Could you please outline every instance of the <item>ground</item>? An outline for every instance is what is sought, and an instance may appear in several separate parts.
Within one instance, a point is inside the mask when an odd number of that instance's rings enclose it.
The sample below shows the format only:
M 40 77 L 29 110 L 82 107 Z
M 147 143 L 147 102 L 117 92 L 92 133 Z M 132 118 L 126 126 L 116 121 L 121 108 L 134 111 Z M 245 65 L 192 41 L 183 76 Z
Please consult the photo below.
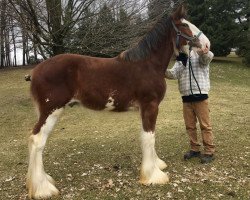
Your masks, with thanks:
M 206 165 L 200 164 L 198 159 L 183 161 L 183 155 L 188 149 L 188 139 L 183 124 L 181 99 L 179 95 L 176 81 L 167 81 L 168 87 L 167 93 L 160 107 L 156 131 L 156 149 L 160 157 L 165 160 L 168 166 L 165 171 L 169 173 L 171 183 L 161 186 L 144 186 L 139 184 L 139 169 L 141 158 L 140 142 L 139 137 L 141 129 L 141 125 L 138 111 L 134 110 L 124 113 L 102 112 L 93 111 L 77 106 L 70 108 L 66 108 L 46 146 L 44 156 L 45 170 L 56 180 L 56 185 L 60 191 L 60 196 L 51 199 L 88 200 L 97 199 L 106 200 L 114 199 L 129 200 L 173 199 L 190 200 L 237 199 L 244 200 L 250 197 L 250 117 L 250 69 L 245 67 L 235 59 L 231 60 L 217 59 L 211 65 L 211 77 L 210 108 L 216 147 L 216 158 L 214 162 Z M 29 72 L 30 68 L 20 68 L 0 71 L 0 176 L 0 199 L 7 200 L 7 199 L 20 200 L 28 199 L 25 184 L 25 177 L 27 170 L 27 139 L 36 120 L 36 115 L 29 96 L 29 82 L 24 82 L 24 75 Z

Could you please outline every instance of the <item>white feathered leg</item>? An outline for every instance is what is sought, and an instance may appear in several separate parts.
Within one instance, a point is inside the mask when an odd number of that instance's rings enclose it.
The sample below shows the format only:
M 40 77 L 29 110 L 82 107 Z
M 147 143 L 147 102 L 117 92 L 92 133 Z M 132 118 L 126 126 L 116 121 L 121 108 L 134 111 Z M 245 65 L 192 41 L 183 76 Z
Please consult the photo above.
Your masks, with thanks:
M 162 170 L 166 168 L 167 166 L 167 165 L 164 161 L 159 158 L 156 152 L 157 151 L 154 151 L 155 153 L 156 165 Z
M 54 180 L 49 175 L 45 173 L 43 163 L 42 154 L 48 137 L 50 132 L 51 132 L 58 118 L 62 112 L 63 108 L 55 110 L 52 114 L 50 114 L 47 119 L 45 123 L 41 128 L 39 133 L 35 135 L 31 135 L 29 141 L 29 164 L 27 178 L 27 187 L 29 191 L 29 196 L 30 198 L 41 199 L 48 198 L 59 193 L 58 189 L 54 186 Z
M 168 182 L 169 180 L 168 175 L 162 171 L 161 171 L 160 167 L 164 167 L 166 166 L 165 162 L 159 159 L 156 153 L 155 148 L 155 136 L 154 132 L 145 132 L 143 131 L 141 135 L 142 151 L 142 161 L 141 172 L 140 183 L 148 185 L 149 184 L 164 184 Z

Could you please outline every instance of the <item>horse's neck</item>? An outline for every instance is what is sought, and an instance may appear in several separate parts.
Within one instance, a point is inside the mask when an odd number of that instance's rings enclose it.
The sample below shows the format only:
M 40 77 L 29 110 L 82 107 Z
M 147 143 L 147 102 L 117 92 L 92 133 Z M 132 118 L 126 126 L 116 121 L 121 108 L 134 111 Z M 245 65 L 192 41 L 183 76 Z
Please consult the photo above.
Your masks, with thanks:
M 151 57 L 151 61 L 155 66 L 156 67 L 161 71 L 165 73 L 165 72 L 167 68 L 174 51 L 172 42 L 171 41 L 167 42 L 169 41 L 165 42 L 166 45 L 163 46 L 163 45 L 155 52 L 153 53 Z

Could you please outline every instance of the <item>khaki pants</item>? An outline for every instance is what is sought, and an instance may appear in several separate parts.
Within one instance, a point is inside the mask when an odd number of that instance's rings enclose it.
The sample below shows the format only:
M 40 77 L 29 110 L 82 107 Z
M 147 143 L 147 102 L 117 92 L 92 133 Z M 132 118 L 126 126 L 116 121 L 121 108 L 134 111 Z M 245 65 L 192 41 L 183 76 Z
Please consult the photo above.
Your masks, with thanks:
M 196 126 L 197 120 L 198 119 L 201 131 L 202 138 L 204 149 L 204 153 L 207 154 L 213 154 L 215 150 L 215 147 L 213 143 L 213 138 L 212 129 L 209 116 L 208 100 L 203 100 L 203 101 L 187 103 L 183 103 L 183 114 L 187 132 L 189 136 L 190 140 L 190 142 L 191 150 L 196 151 L 200 151 L 200 144 L 198 141 L 197 134 L 197 130 Z

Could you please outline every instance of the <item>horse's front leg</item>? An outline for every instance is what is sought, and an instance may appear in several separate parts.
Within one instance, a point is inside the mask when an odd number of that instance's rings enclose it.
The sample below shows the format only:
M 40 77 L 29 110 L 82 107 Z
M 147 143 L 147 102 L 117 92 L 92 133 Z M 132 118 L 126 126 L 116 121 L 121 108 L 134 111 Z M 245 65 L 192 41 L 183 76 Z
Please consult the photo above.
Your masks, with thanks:
M 29 197 L 36 199 L 44 199 L 49 198 L 54 195 L 58 195 L 59 192 L 57 188 L 55 187 L 53 178 L 47 174 L 44 170 L 43 160 L 42 156 L 45 146 L 47 139 L 55 124 L 64 109 L 62 108 L 54 110 L 49 116 L 44 115 L 44 113 L 40 113 L 40 118 L 38 122 L 33 131 L 33 133 L 30 137 L 29 142 L 29 164 L 27 178 L 27 187 L 29 191 Z
M 168 182 L 169 180 L 168 175 L 162 171 L 160 170 L 162 169 L 166 167 L 166 166 L 165 162 L 158 158 L 158 157 L 155 150 L 155 128 L 156 120 L 158 113 L 158 105 L 160 105 L 156 102 L 152 101 L 153 102 L 141 104 L 141 113 L 143 130 L 141 134 L 142 157 L 141 174 L 140 179 L 140 183 L 145 184 L 164 184 Z

